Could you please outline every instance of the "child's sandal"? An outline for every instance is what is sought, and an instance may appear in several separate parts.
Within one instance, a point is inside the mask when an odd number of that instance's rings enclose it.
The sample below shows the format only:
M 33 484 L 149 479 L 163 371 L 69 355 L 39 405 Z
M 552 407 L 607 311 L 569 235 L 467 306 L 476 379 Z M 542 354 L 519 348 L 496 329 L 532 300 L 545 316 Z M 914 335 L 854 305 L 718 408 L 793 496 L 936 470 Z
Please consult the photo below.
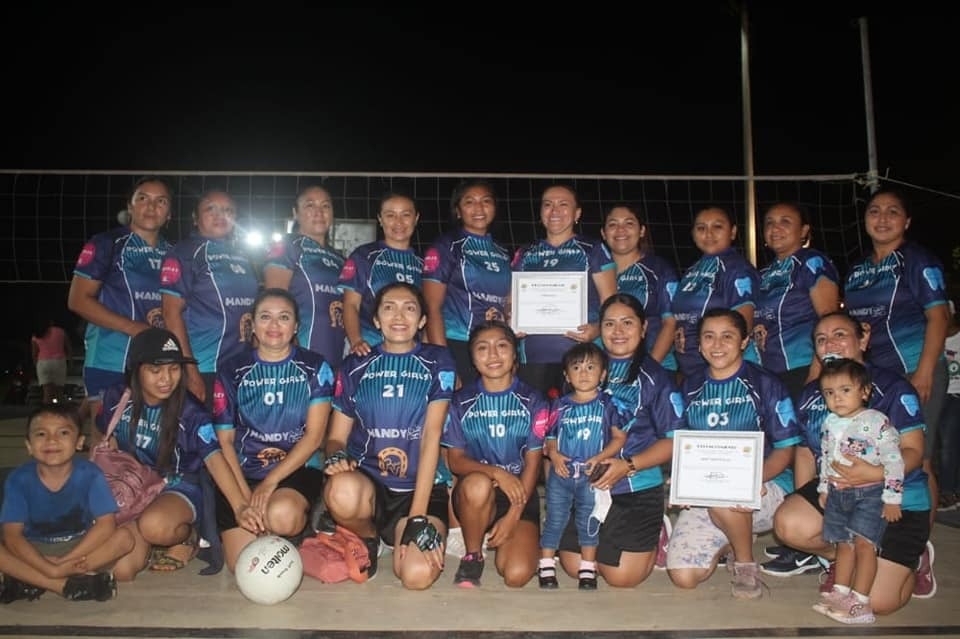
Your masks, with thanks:
M 578 572 L 578 578 L 579 582 L 578 587 L 581 590 L 596 590 L 598 586 L 596 571 L 589 569 L 580 569 Z
M 546 567 L 540 566 L 538 572 L 539 587 L 542 589 L 557 589 L 559 584 L 556 575 L 556 567 Z

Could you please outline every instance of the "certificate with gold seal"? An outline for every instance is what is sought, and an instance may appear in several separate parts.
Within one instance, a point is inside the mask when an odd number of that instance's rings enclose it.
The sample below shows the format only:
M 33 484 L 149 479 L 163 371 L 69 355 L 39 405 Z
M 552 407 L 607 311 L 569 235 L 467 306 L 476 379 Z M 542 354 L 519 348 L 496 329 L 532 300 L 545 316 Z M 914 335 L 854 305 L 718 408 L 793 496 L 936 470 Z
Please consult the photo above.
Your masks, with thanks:
M 673 453 L 670 486 L 670 504 L 676 506 L 704 506 L 709 507 L 740 506 L 757 510 L 761 507 L 764 445 L 764 433 L 760 431 L 720 431 L 676 430 L 673 434 Z
M 587 290 L 588 274 L 582 271 L 570 272 L 530 272 L 512 272 L 511 319 L 511 328 L 516 332 L 531 334 L 563 334 L 576 329 L 587 322 L 588 291 Z

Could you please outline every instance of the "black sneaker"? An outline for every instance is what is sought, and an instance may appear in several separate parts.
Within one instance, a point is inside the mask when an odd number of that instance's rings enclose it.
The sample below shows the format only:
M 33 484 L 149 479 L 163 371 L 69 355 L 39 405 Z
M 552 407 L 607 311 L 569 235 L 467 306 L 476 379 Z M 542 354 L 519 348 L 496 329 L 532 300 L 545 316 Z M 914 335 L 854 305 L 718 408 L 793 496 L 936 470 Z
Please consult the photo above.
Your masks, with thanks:
M 578 586 L 579 590 L 597 590 L 598 584 L 596 570 L 584 569 L 580 569 L 578 572 Z
M 118 589 L 116 581 L 112 573 L 105 572 L 93 574 L 74 575 L 67 578 L 63 591 L 63 597 L 68 600 L 79 601 L 107 601 L 116 597 Z
M 378 558 L 380 547 L 380 540 L 378 536 L 376 537 L 362 538 L 367 548 L 370 562 L 370 564 L 367 570 L 367 580 L 372 579 L 376 574 L 378 566 Z
M 455 575 L 454 584 L 463 588 L 474 588 L 480 586 L 480 581 L 484 568 L 484 559 L 481 552 L 467 554 L 462 557 Z
M 541 566 L 538 570 L 538 575 L 539 587 L 542 589 L 557 589 L 559 585 L 556 575 L 556 567 L 545 567 Z
M 773 545 L 764 547 L 764 554 L 769 558 L 774 559 L 788 552 L 794 550 L 789 547 L 785 545 Z
M 25 583 L 13 577 L 9 576 L 0 575 L 0 603 L 7 604 L 19 600 L 33 601 L 39 599 L 45 591 L 45 589 Z
M 815 555 L 791 549 L 775 558 L 761 564 L 760 569 L 764 574 L 780 577 L 784 577 L 802 574 L 807 572 L 816 571 L 820 571 L 822 568 L 819 558 Z

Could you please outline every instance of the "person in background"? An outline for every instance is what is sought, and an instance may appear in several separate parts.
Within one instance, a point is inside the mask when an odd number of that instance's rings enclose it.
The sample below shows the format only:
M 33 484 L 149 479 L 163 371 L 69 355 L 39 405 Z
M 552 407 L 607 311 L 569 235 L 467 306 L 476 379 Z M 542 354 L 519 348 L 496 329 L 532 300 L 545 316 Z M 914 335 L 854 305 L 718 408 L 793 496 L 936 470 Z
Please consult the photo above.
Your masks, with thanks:
M 418 590 L 429 588 L 440 576 L 444 563 L 444 539 L 447 527 L 449 497 L 446 485 L 435 483 L 440 454 L 440 441 L 456 379 L 454 360 L 446 348 L 420 342 L 419 335 L 426 322 L 426 306 L 419 288 L 405 282 L 394 282 L 381 288 L 375 297 L 373 323 L 381 331 L 382 341 L 365 355 L 355 353 L 346 357 L 338 373 L 332 417 L 326 444 L 324 502 L 330 518 L 363 538 L 370 555 L 369 578 L 376 574 L 381 540 L 393 549 L 393 572 L 407 589 Z
M 53 319 L 49 319 L 38 324 L 31 339 L 31 350 L 36 372 L 37 380 L 42 390 L 42 402 L 45 404 L 63 401 L 63 391 L 66 380 L 67 364 L 67 359 L 73 355 L 70 341 L 63 329 L 57 325 Z
M 414 250 L 411 243 L 419 217 L 415 201 L 409 196 L 396 192 L 389 192 L 382 197 L 378 219 L 384 235 L 383 239 L 357 247 L 347 259 L 340 274 L 339 283 L 343 298 L 343 321 L 349 352 L 362 356 L 367 355 L 382 339 L 382 335 L 372 322 L 376 309 L 374 302 L 377 294 L 385 285 L 398 282 L 406 282 L 420 289 L 422 280 L 424 261 Z
M 844 305 L 853 318 L 870 326 L 870 360 L 879 366 L 897 371 L 906 376 L 918 393 L 926 423 L 924 462 L 931 502 L 937 504 L 939 490 L 932 463 L 940 418 L 947 391 L 948 375 L 943 352 L 949 318 L 944 270 L 939 258 L 923 246 L 907 239 L 906 234 L 912 222 L 912 211 L 904 193 L 895 188 L 880 188 L 868 201 L 864 218 L 864 227 L 871 240 L 872 250 L 862 261 L 851 266 L 844 284 Z M 927 580 L 918 580 L 918 596 L 926 596 Z M 931 529 L 935 515 L 935 505 L 929 512 Z
M 213 190 L 205 193 L 199 198 L 193 217 L 196 229 L 188 238 L 177 244 L 163 262 L 160 287 L 164 324 L 179 340 L 187 357 L 197 360 L 185 366 L 187 386 L 191 392 L 213 410 L 213 385 L 219 363 L 247 348 L 251 321 L 251 309 L 259 287 L 258 277 L 254 266 L 245 254 L 234 247 L 231 237 L 235 229 L 236 207 L 232 197 L 223 191 Z
M 806 383 L 816 378 L 815 370 L 811 373 L 811 364 L 814 359 L 810 335 L 818 317 L 840 309 L 838 271 L 826 253 L 810 248 L 811 232 L 810 217 L 806 208 L 795 202 L 780 202 L 769 207 L 765 213 L 763 230 L 766 247 L 773 252 L 775 260 L 760 270 L 760 284 L 756 299 L 753 336 L 763 367 L 779 375 L 796 403 Z
M 673 352 L 676 327 L 676 322 L 671 309 L 672 298 L 677 288 L 678 276 L 674 267 L 664 259 L 654 254 L 648 227 L 637 208 L 626 204 L 616 204 L 605 214 L 602 236 L 616 263 L 618 292 L 632 295 L 643 305 L 646 322 L 645 348 L 647 353 L 667 370 L 676 372 L 677 368 L 676 358 Z
M 77 260 L 68 294 L 68 308 L 86 322 L 83 379 L 85 387 L 87 410 L 94 415 L 98 412 L 103 389 L 123 383 L 126 358 L 131 338 L 149 327 L 163 325 L 160 290 L 160 273 L 162 261 L 172 246 L 163 236 L 162 231 L 171 216 L 172 196 L 171 189 L 163 179 L 151 175 L 137 180 L 126 202 L 129 224 L 93 236 L 84 246 Z
M 461 387 L 472 385 L 477 377 L 468 347 L 468 340 L 473 327 L 490 320 L 505 320 L 505 306 L 511 288 L 510 254 L 490 236 L 490 228 L 496 216 L 496 197 L 491 184 L 481 179 L 469 179 L 458 184 L 451 197 L 452 213 L 460 227 L 441 236 L 425 253 L 422 289 L 428 308 L 425 342 L 449 347 L 457 365 L 458 383 Z
M 680 375 L 687 377 L 703 371 L 707 365 L 700 353 L 698 334 L 701 319 L 709 309 L 722 308 L 735 310 L 743 316 L 748 330 L 748 337 L 752 334 L 756 297 L 759 286 L 759 273 L 732 245 L 738 233 L 734 218 L 727 210 L 717 207 L 709 207 L 699 211 L 695 217 L 692 233 L 694 242 L 703 255 L 683 275 L 673 298 L 671 309 L 677 321 L 675 349 Z M 758 362 L 758 357 L 755 348 L 748 338 L 744 357 L 747 361 Z
M 686 398 L 686 416 L 689 429 L 716 431 L 763 431 L 762 503 L 757 511 L 739 506 L 705 507 L 689 507 L 681 511 L 674 526 L 667 554 L 667 572 L 674 584 L 682 588 L 695 588 L 715 573 L 721 554 L 727 554 L 726 567 L 733 572 L 731 596 L 740 599 L 756 599 L 762 596 L 763 585 L 753 553 L 753 535 L 771 531 L 776 510 L 793 488 L 791 467 L 795 448 L 801 438 L 792 400 L 778 377 L 755 363 L 745 361 L 743 354 L 749 343 L 750 335 L 745 317 L 737 311 L 725 308 L 712 308 L 705 313 L 699 325 L 698 346 L 707 363 L 706 369 L 685 377 L 682 388 Z
M 606 246 L 600 241 L 577 234 L 575 228 L 583 213 L 575 190 L 569 184 L 549 185 L 543 192 L 540 205 L 540 220 L 546 231 L 546 237 L 516 251 L 511 266 L 514 271 L 529 272 L 576 271 L 588 273 L 587 291 L 588 295 L 587 322 L 561 335 L 522 335 L 519 377 L 544 393 L 557 392 L 563 387 L 562 355 L 574 344 L 594 341 L 600 334 L 598 323 L 598 309 L 607 298 L 616 292 L 616 280 L 615 265 Z
M 484 567 L 484 537 L 487 533 L 486 548 L 494 550 L 496 570 L 507 586 L 518 588 L 529 582 L 537 570 L 540 524 L 540 498 L 536 488 L 542 457 L 543 440 L 550 421 L 549 403 L 539 391 L 521 381 L 516 375 L 518 340 L 509 326 L 498 320 L 486 320 L 474 325 L 468 344 L 479 380 L 463 386 L 454 394 L 441 442 L 447 451 L 449 466 L 459 479 L 453 493 L 453 506 L 461 524 L 465 550 L 454 578 L 455 585 L 467 588 L 479 587 Z
M 922 591 L 933 593 L 936 589 L 928 540 L 930 530 L 929 511 L 931 507 L 926 475 L 921 466 L 924 443 L 924 419 L 916 391 L 903 375 L 864 360 L 871 335 L 844 310 L 824 315 L 818 320 L 813 336 L 816 357 L 822 361 L 835 357 L 852 359 L 866 365 L 872 381 L 869 407 L 885 414 L 900 434 L 900 449 L 905 465 L 901 519 L 887 524 L 881 543 L 876 575 L 869 593 L 871 606 L 875 614 L 890 614 L 906 605 L 914 595 L 916 581 L 927 582 Z M 823 512 L 817 491 L 822 425 L 828 413 L 818 382 L 814 380 L 805 387 L 797 412 L 803 439 L 795 454 L 794 473 L 795 492 L 786 497 L 774 517 L 774 531 L 777 538 L 791 548 L 823 558 L 828 565 L 820 585 L 820 592 L 830 592 L 833 584 L 835 549 L 823 540 Z M 883 481 L 883 468 L 849 456 L 850 465 L 833 464 L 833 468 L 849 486 Z
M 877 572 L 877 552 L 887 523 L 900 520 L 904 471 L 899 434 L 883 413 L 867 407 L 872 388 L 869 372 L 862 363 L 849 359 L 831 359 L 824 363 L 819 379 L 820 388 L 829 412 L 822 425 L 821 454 L 818 488 L 819 504 L 824 510 L 823 541 L 835 544 L 835 577 L 832 590 L 822 595 L 813 609 L 843 623 L 852 624 L 874 623 L 875 619 L 868 596 Z M 858 457 L 872 464 L 883 466 L 883 481 L 849 486 L 833 469 L 834 464 L 848 465 L 847 456 Z M 843 484 L 833 482 L 838 476 Z
M 297 303 L 286 289 L 264 289 L 253 303 L 253 330 L 252 347 L 222 363 L 215 386 L 217 401 L 214 424 L 227 463 L 250 505 L 268 533 L 296 539 L 304 532 L 310 508 L 321 495 L 324 479 L 318 452 L 326 433 L 334 387 L 334 371 L 321 355 L 295 344 L 299 323 Z M 217 498 L 217 525 L 221 532 L 227 566 L 233 571 L 239 553 L 260 531 L 245 526 L 237 519 L 228 495 L 221 492 Z
M 344 353 L 343 302 L 337 283 L 345 260 L 329 243 L 329 235 L 334 222 L 334 209 L 331 195 L 324 187 L 311 185 L 300 190 L 292 213 L 297 232 L 274 244 L 268 253 L 263 271 L 264 288 L 279 288 L 289 290 L 297 303 L 300 317 L 297 338 L 299 345 L 321 354 L 329 365 L 335 369 L 339 367 Z
M 940 427 L 939 488 L 940 492 L 938 510 L 955 510 L 960 502 L 960 324 L 958 324 L 955 304 L 951 299 L 949 303 L 950 317 L 944 351 L 948 363 L 949 379 L 948 391 L 941 417 Z
M 68 600 L 110 600 L 117 595 L 116 579 L 111 571 L 114 564 L 133 549 L 134 541 L 130 531 L 116 526 L 117 505 L 102 471 L 88 460 L 75 458 L 83 443 L 80 414 L 71 403 L 43 404 L 27 418 L 26 443 L 31 459 L 12 471 L 5 481 L 0 519 L 0 603 L 37 599 L 49 590 Z

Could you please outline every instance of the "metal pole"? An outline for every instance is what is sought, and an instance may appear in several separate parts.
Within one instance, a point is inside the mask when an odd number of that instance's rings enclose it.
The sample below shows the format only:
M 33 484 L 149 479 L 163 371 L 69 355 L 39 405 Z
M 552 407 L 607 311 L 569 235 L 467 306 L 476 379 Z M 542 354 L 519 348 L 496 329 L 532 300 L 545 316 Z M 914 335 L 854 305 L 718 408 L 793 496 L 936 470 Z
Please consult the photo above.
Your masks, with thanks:
M 872 86 L 867 17 L 859 17 L 859 23 L 864 89 L 866 123 L 867 135 L 868 167 L 868 184 L 871 194 L 879 188 L 875 126 L 872 93 Z
M 756 266 L 758 262 L 756 202 L 754 178 L 750 80 L 749 47 L 749 26 L 746 2 L 742 2 L 740 6 L 741 24 L 741 64 L 742 88 L 743 145 L 746 181 L 746 224 L 745 247 L 747 259 Z

